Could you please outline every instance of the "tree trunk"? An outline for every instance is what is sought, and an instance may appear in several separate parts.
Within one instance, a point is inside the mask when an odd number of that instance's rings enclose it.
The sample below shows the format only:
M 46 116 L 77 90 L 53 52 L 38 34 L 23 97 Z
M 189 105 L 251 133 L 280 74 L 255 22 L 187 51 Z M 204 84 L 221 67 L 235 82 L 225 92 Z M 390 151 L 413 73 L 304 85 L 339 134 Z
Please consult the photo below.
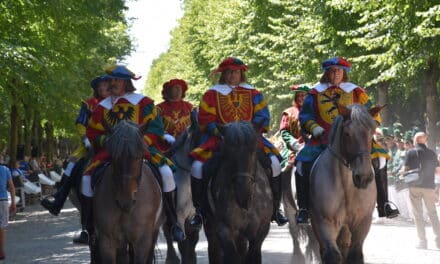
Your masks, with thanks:
M 53 161 L 54 149 L 54 148 L 56 144 L 53 131 L 53 128 L 50 122 L 46 122 L 45 126 L 46 142 L 46 150 L 45 148 L 46 153 L 47 161 Z
M 377 88 L 378 92 L 377 104 L 380 105 L 384 105 L 388 103 L 388 93 L 389 83 L 387 82 L 383 82 L 378 84 Z M 382 124 L 380 125 L 385 126 L 391 126 L 392 122 L 391 109 L 388 108 L 390 107 L 385 107 L 381 112 Z
M 438 137 L 439 133 L 436 127 L 436 124 L 439 120 L 439 96 L 437 88 L 437 83 L 439 80 L 440 74 L 440 70 L 438 62 L 435 58 L 428 58 L 428 67 L 425 73 L 425 85 L 426 107 L 426 112 L 425 116 L 426 120 L 426 127 L 428 138 L 428 145 L 431 149 L 435 149 L 435 141 Z
M 32 155 L 30 156 L 40 157 L 41 153 L 41 126 L 40 122 L 39 113 L 36 111 L 35 111 L 33 119 L 32 128 L 32 138 L 31 143 L 32 151 L 31 149 Z
M 17 106 L 14 102 L 11 106 L 10 119 L 10 140 L 9 144 L 10 156 L 10 162 L 9 166 L 13 167 L 16 161 L 18 140 L 18 126 L 19 118 Z
M 31 122 L 33 118 L 33 111 L 29 111 L 25 114 L 24 115 L 23 123 L 24 127 L 23 129 L 24 139 L 24 152 L 26 156 L 31 156 L 31 149 L 32 133 L 32 129 Z M 30 107 L 24 103 L 23 104 L 23 109 L 30 109 Z

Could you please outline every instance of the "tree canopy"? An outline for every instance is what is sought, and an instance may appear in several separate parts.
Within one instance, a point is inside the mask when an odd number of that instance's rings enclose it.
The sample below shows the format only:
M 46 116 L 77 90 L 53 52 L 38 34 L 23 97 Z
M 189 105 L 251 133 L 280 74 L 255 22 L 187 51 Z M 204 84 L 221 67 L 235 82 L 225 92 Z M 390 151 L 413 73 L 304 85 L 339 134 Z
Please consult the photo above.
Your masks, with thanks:
M 127 33 L 128 22 L 124 15 L 125 1 L 117 0 L 78 1 L 68 0 L 6 0 L 0 2 L 0 54 L 2 78 L 0 80 L 0 94 L 3 110 L 0 114 L 1 139 L 5 140 L 12 136 L 9 128 L 15 128 L 17 124 L 11 124 L 9 115 L 17 110 L 18 119 L 27 130 L 33 117 L 38 116 L 37 123 L 42 124 L 49 121 L 59 135 L 72 135 L 74 131 L 74 121 L 80 105 L 81 100 L 92 95 L 90 80 L 94 77 L 103 73 L 103 67 L 130 53 L 131 49 L 131 40 Z M 15 110 L 11 112 L 12 105 Z
M 201 95 L 211 84 L 210 73 L 225 57 L 236 56 L 244 60 L 250 67 L 248 74 L 250 82 L 265 94 L 271 109 L 273 129 L 277 127 L 281 111 L 290 105 L 289 87 L 298 83 L 315 84 L 321 75 L 320 62 L 332 56 L 344 56 L 354 64 L 350 77 L 351 81 L 358 84 L 369 92 L 374 101 L 388 104 L 388 114 L 384 120 L 385 126 L 399 121 L 407 128 L 417 124 L 422 129 L 438 122 L 439 77 L 440 5 L 434 0 L 407 1 L 387 0 L 374 1 L 348 0 L 312 1 L 292 0 L 185 0 L 184 5 L 184 15 L 180 20 L 179 26 L 173 30 L 169 50 L 154 61 L 145 88 L 146 94 L 159 98 L 162 83 L 171 78 L 183 78 L 190 84 L 189 97 L 196 105 Z M 436 135 L 432 127 L 430 133 Z M 433 98 L 431 103 L 427 97 Z

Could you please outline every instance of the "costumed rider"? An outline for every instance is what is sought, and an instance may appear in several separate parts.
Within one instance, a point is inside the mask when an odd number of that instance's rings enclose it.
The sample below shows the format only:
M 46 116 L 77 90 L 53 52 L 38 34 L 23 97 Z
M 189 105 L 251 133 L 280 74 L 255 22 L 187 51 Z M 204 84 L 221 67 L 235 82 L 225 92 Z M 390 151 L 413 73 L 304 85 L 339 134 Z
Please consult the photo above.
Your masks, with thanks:
M 337 104 L 345 106 L 356 103 L 361 104 L 370 109 L 372 104 L 365 90 L 357 85 L 352 83 L 348 82 L 348 73 L 351 69 L 351 64 L 346 60 L 340 57 L 334 57 L 326 60 L 322 64 L 322 68 L 324 72 L 319 83 L 311 89 L 305 100 L 299 115 L 300 123 L 302 128 L 305 133 L 311 135 L 311 139 L 306 141 L 305 147 L 301 150 L 296 158 L 296 183 L 298 203 L 299 208 L 296 219 L 298 224 L 308 224 L 309 220 L 309 183 L 310 173 L 313 163 L 326 147 L 328 143 L 328 138 L 331 126 L 335 117 L 339 114 Z M 383 148 L 377 143 L 373 141 L 372 151 L 371 156 L 375 174 L 376 184 L 378 195 L 378 206 L 379 216 L 396 217 L 400 212 L 396 209 L 392 209 L 387 198 L 388 194 L 387 185 L 382 184 L 386 179 L 386 159 L 390 157 Z M 380 121 L 380 115 L 373 117 L 379 123 Z
M 91 159 L 92 151 L 92 147 L 90 142 L 86 135 L 86 129 L 88 125 L 89 119 L 91 116 L 98 103 L 110 95 L 109 86 L 109 80 L 106 75 L 100 76 L 92 80 L 90 84 L 94 91 L 94 96 L 82 102 L 80 110 L 76 120 L 76 126 L 82 142 L 69 158 L 69 162 L 63 174 L 60 186 L 55 194 L 46 197 L 41 201 L 41 205 L 49 211 L 53 215 L 57 216 L 62 209 L 72 187 L 76 183 L 80 181 L 82 174 L 78 173 L 71 175 L 73 169 L 79 160 L 86 157 L 88 154 Z M 87 243 L 88 236 L 83 225 L 83 230 L 78 238 L 74 238 L 74 243 Z M 84 225 L 83 213 L 82 215 L 82 224 Z
M 164 101 L 156 105 L 160 112 L 163 121 L 165 132 L 164 138 L 167 144 L 161 148 L 163 152 L 167 151 L 177 138 L 191 123 L 191 112 L 193 109 L 193 105 L 189 102 L 184 100 L 188 86 L 184 80 L 180 79 L 171 79 L 163 84 L 162 95 Z
M 280 166 L 281 157 L 279 151 L 261 134 L 268 131 L 270 116 L 268 108 L 262 93 L 246 82 L 246 77 L 245 72 L 249 68 L 239 58 L 230 57 L 223 60 L 218 67 L 212 74 L 220 73 L 220 77 L 218 83 L 205 92 L 200 103 L 198 117 L 200 128 L 204 135 L 199 146 L 193 150 L 189 155 L 195 159 L 192 165 L 192 189 L 194 205 L 199 213 L 205 189 L 203 189 L 202 180 L 202 168 L 204 163 L 212 157 L 213 153 L 217 148 L 221 142 L 221 136 L 216 126 L 238 121 L 249 121 L 256 127 L 261 127 L 259 148 L 269 157 L 271 164 L 272 177 L 270 177 L 270 184 L 273 194 L 274 213 L 272 219 L 280 225 L 284 224 L 289 220 L 280 212 L 281 188 L 281 180 L 279 176 L 281 172 L 281 164 Z
M 92 203 L 93 191 L 91 185 L 91 176 L 96 168 L 101 164 L 109 160 L 110 155 L 104 147 L 107 135 L 113 126 L 123 120 L 131 121 L 139 125 L 143 125 L 147 123 L 144 133 L 144 139 L 148 147 L 148 152 L 145 153 L 145 158 L 149 160 L 153 165 L 157 167 L 162 178 L 162 188 L 165 206 L 165 212 L 169 220 L 172 224 L 171 232 L 174 240 L 181 241 L 185 238 L 183 230 L 177 225 L 176 210 L 176 186 L 173 175 L 172 168 L 174 168 L 174 164 L 160 152 L 157 145 L 160 140 L 163 140 L 164 132 L 162 120 L 158 113 L 158 109 L 154 106 L 154 101 L 148 97 L 136 93 L 132 81 L 140 78 L 124 66 L 116 65 L 106 70 L 107 76 L 110 80 L 111 96 L 101 101 L 93 113 L 87 129 L 87 135 L 93 145 L 96 154 L 84 174 L 82 180 L 82 193 L 85 197 L 87 210 L 89 213 L 88 229 L 93 229 L 92 208 Z
M 290 88 L 290 93 L 294 95 L 294 99 L 292 102 L 292 106 L 286 109 L 282 113 L 279 131 L 284 145 L 283 149 L 280 151 L 283 158 L 281 165 L 284 171 L 291 170 L 293 166 L 296 155 L 299 151 L 304 145 L 302 137 L 301 129 L 299 121 L 299 113 L 302 107 L 305 97 L 310 89 L 307 85 L 295 85 Z

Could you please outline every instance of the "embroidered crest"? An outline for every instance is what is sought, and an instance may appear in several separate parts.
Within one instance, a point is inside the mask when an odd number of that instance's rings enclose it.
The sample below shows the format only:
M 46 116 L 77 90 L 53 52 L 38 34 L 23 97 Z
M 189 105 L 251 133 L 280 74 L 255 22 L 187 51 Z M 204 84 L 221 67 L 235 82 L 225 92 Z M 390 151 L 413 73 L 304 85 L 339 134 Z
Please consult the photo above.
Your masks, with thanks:
M 253 114 L 254 109 L 252 102 L 252 91 L 248 90 L 234 90 L 227 95 L 217 94 L 217 101 L 219 109 L 219 116 L 222 122 L 225 123 L 244 120 L 251 121 Z
M 337 103 L 344 105 L 349 105 L 353 103 L 353 92 L 347 93 L 339 88 L 334 88 L 332 89 L 328 89 L 323 92 L 318 94 L 317 97 L 319 112 L 320 116 L 325 122 L 329 124 L 333 123 L 333 119 L 339 114 L 337 107 Z
M 124 120 L 129 120 L 136 121 L 134 120 L 133 120 L 136 111 L 132 104 L 117 104 L 111 109 L 107 111 L 104 117 L 107 122 L 112 126 L 116 125 L 119 121 Z
M 179 110 L 173 110 L 171 111 L 167 111 L 167 113 L 163 113 L 164 127 L 165 130 L 169 133 L 176 137 L 188 126 L 190 125 L 190 117 L 189 113 Z

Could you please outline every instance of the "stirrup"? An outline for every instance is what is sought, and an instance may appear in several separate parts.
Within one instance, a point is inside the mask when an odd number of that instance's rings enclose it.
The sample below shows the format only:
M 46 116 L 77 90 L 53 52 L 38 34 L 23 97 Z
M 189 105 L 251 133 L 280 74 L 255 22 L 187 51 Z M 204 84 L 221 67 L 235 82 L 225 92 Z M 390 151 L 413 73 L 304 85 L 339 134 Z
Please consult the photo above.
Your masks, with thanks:
M 188 223 L 187 225 L 189 225 L 186 227 L 194 230 L 200 230 L 203 224 L 203 218 L 201 214 L 200 213 L 196 213 Z
M 386 202 L 383 209 L 384 209 L 385 218 L 386 217 L 390 219 L 397 217 L 400 213 L 398 209 L 397 205 L 392 202 L 388 202 L 390 201 Z M 390 206 L 393 205 L 393 207 L 397 209 L 394 209 Z
M 282 214 L 280 210 L 276 210 L 273 214 L 271 220 L 276 222 L 278 226 L 283 226 L 290 221 L 288 219 L 285 215 Z
M 183 231 L 177 224 L 173 224 L 171 228 L 171 233 L 173 237 L 173 240 L 177 242 L 180 242 L 186 239 L 185 235 Z
M 296 223 L 299 225 L 305 225 L 309 224 L 309 215 L 308 210 L 304 209 L 299 209 L 296 216 Z

